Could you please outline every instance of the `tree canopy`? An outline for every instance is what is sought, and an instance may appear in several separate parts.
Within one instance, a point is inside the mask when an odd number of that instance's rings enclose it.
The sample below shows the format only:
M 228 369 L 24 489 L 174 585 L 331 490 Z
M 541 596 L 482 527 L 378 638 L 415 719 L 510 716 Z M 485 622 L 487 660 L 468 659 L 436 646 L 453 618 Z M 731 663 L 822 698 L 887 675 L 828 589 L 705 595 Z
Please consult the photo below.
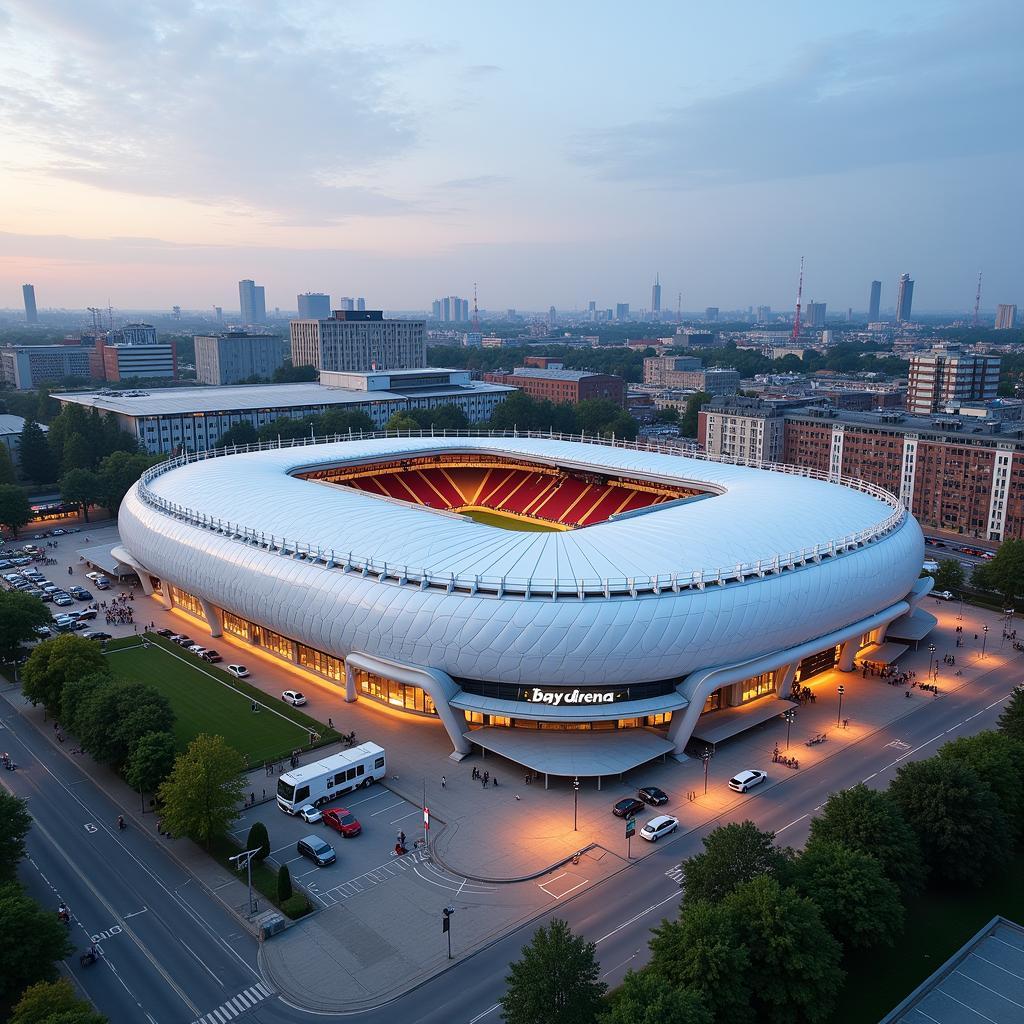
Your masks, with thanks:
M 764 874 L 779 876 L 784 870 L 789 860 L 788 854 L 775 846 L 775 833 L 760 831 L 752 820 L 739 823 L 730 823 L 716 828 L 703 838 L 704 851 L 684 861 L 682 865 L 682 884 L 688 900 L 705 900 L 715 902 L 723 898 L 742 884 Z
M 691 989 L 674 987 L 654 971 L 646 969 L 638 972 L 628 971 L 622 984 L 612 997 L 612 1007 L 598 1018 L 598 1024 L 714 1024 L 714 1019 L 699 993 Z
M 173 734 L 167 731 L 155 731 L 141 735 L 130 754 L 125 767 L 125 777 L 128 784 L 141 793 L 155 793 L 161 784 L 168 776 L 173 768 L 175 760 L 175 743 Z
M 972 583 L 980 588 L 997 592 L 1001 597 L 1007 606 L 1018 607 L 1024 598 L 1024 540 L 1004 540 L 994 558 L 976 567 L 972 574 Z
M 22 488 L 10 483 L 0 483 L 0 526 L 6 527 L 16 538 L 20 529 L 32 520 L 32 510 L 26 494 Z
M 60 481 L 61 497 L 64 502 L 81 504 L 84 521 L 88 522 L 89 508 L 103 499 L 103 486 L 99 475 L 87 468 L 71 468 L 65 472 Z
M 69 979 L 62 978 L 53 982 L 43 981 L 29 986 L 16 1004 L 9 1019 L 9 1024 L 108 1024 L 108 1018 L 94 1010 L 89 1002 L 78 997 Z
M 14 882 L 0 883 L 0 932 L 4 937 L 3 970 L 0 970 L 0 1003 L 10 1003 L 28 985 L 41 980 L 48 980 L 55 975 L 54 963 L 72 953 L 72 947 L 65 927 L 51 910 L 46 910 L 33 900 Z
M 65 634 L 41 643 L 33 650 L 24 667 L 22 691 L 33 704 L 43 703 L 48 715 L 56 718 L 61 712 L 61 705 L 64 688 L 71 680 L 95 674 L 108 675 L 109 669 L 105 658 L 98 644 L 74 634 Z
M 954 559 L 944 559 L 939 562 L 939 568 L 934 574 L 936 591 L 959 591 L 965 583 L 965 573 L 959 562 Z
M 27 418 L 22 430 L 19 445 L 20 460 L 22 472 L 26 478 L 36 483 L 50 483 L 56 480 L 58 475 L 57 462 L 53 455 L 45 433 L 35 420 Z
M 34 628 L 49 625 L 52 621 L 51 614 L 44 603 L 38 597 L 15 590 L 9 591 L 0 591 L 0 660 L 12 662 L 20 655 L 23 643 L 35 637 Z
M 31 826 L 31 820 L 26 801 L 11 794 L 6 789 L 0 788 L 0 881 L 13 881 L 16 877 L 18 864 L 25 855 L 25 839 Z
M 1024 685 L 1018 685 L 1014 689 L 998 720 L 998 727 L 1001 732 L 1016 740 L 1024 742 Z

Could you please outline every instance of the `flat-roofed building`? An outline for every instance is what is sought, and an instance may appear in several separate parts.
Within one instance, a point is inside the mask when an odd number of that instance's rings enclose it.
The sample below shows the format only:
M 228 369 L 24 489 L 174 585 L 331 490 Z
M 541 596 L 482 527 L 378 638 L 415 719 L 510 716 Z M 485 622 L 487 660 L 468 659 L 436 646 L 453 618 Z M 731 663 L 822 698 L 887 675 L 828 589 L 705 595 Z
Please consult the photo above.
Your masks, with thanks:
M 175 344 L 171 342 L 144 345 L 108 344 L 102 346 L 104 378 L 111 382 L 134 378 L 175 378 L 177 369 Z
M 362 371 L 426 367 L 426 334 L 424 321 L 385 319 L 381 310 L 335 310 L 330 318 L 291 321 L 290 332 L 292 362 L 294 366 L 313 366 L 320 370 Z
M 213 385 L 232 385 L 256 377 L 269 379 L 284 363 L 284 350 L 281 338 L 275 335 L 259 335 L 242 332 L 228 332 L 220 335 L 195 336 L 196 372 L 198 382 Z
M 19 390 L 34 389 L 47 382 L 57 383 L 68 377 L 78 377 L 88 380 L 92 376 L 90 368 L 90 348 L 84 347 L 76 340 L 73 344 L 39 345 L 16 345 L 0 348 L 0 375 L 5 383 Z
M 950 403 L 994 400 L 998 393 L 1000 357 L 964 353 L 957 345 L 935 348 L 930 352 L 912 354 L 910 359 L 907 402 L 907 411 L 917 415 L 926 415 L 939 410 Z
M 995 329 L 1000 330 L 1007 330 L 1014 329 L 1016 325 L 1017 309 L 1016 304 L 998 304 L 995 322 Z
M 484 374 L 484 381 L 513 386 L 540 400 L 547 400 L 559 404 L 572 404 L 589 399 L 609 399 L 625 407 L 625 382 L 622 377 L 585 371 L 531 367 L 518 367 L 510 373 L 494 372 Z

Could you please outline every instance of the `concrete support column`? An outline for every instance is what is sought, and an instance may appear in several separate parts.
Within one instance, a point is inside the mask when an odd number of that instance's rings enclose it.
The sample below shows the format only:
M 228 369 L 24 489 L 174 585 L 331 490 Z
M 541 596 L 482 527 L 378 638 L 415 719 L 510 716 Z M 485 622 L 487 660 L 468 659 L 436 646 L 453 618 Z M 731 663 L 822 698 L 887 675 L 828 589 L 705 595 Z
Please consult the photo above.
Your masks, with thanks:
M 794 661 L 783 665 L 775 670 L 776 686 L 776 692 L 779 697 L 788 700 L 798 664 Z
M 859 637 L 854 637 L 845 641 L 841 646 L 838 661 L 838 670 L 845 672 L 851 672 L 854 668 L 854 661 L 859 643 Z
M 210 630 L 211 637 L 215 638 L 222 636 L 222 619 L 220 610 L 206 599 L 201 597 L 200 602 Z
M 346 659 L 345 668 L 345 687 L 346 691 L 344 700 L 348 703 L 357 701 L 357 689 L 356 685 L 355 672 Z
M 173 603 L 171 599 L 169 582 L 165 579 L 163 580 L 160 595 L 162 604 L 165 610 L 170 611 L 173 607 Z
M 138 572 L 141 586 L 145 596 L 152 596 L 154 592 L 154 588 L 152 583 L 152 579 L 150 575 L 147 571 L 142 570 Z

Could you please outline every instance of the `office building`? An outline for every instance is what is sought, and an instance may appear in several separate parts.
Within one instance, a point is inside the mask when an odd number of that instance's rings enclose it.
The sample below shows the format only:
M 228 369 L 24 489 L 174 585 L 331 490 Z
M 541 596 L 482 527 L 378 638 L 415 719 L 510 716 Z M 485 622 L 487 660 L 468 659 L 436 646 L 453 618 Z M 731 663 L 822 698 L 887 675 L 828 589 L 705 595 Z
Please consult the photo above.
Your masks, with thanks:
M 216 386 L 233 385 L 255 377 L 269 380 L 284 363 L 284 348 L 280 337 L 269 335 L 254 335 L 243 332 L 229 332 L 221 334 L 194 337 L 197 380 L 202 383 Z
M 431 318 L 436 321 L 440 321 L 442 318 L 442 302 L 439 300 L 433 300 L 431 310 Z
M 737 370 L 725 368 L 704 368 L 701 360 L 695 356 L 650 356 L 644 359 L 644 383 L 662 388 L 682 388 L 705 392 L 714 395 L 731 395 L 737 393 L 741 377 Z
M 784 402 L 773 403 L 736 396 L 719 398 L 705 406 L 698 416 L 698 442 L 712 458 L 729 458 L 772 463 L 781 462 L 784 454 L 785 432 L 784 412 L 787 406 Z M 799 403 L 787 403 L 790 407 Z
M 958 346 L 942 346 L 925 353 L 914 353 L 910 357 L 907 401 L 907 410 L 916 415 L 927 415 L 940 410 L 949 405 L 967 402 L 988 402 L 996 399 L 998 391 L 1000 361 L 998 357 L 963 353 Z
M 617 303 L 615 309 L 615 319 L 621 321 L 630 319 L 630 308 L 628 303 Z
M 484 381 L 514 387 L 540 400 L 547 400 L 557 404 L 573 404 L 588 399 L 609 399 L 624 407 L 626 390 L 624 378 L 618 376 L 582 371 L 528 367 L 518 367 L 509 373 L 501 372 L 484 373 Z
M 131 344 L 102 344 L 103 378 L 111 382 L 135 378 L 176 378 L 176 348 L 174 342 L 139 345 Z
M 157 329 L 152 325 L 141 323 L 131 323 L 108 333 L 107 338 L 108 344 L 114 344 L 147 346 L 156 345 L 158 341 Z
M 66 378 L 73 377 L 88 380 L 92 376 L 90 364 L 90 348 L 75 342 L 71 344 L 41 345 L 10 345 L 0 348 L 0 375 L 5 383 L 16 389 L 23 390 L 34 389 L 45 383 L 58 383 Z
M 554 328 L 557 323 L 557 316 L 556 309 L 553 305 L 549 307 L 548 316 L 548 323 L 549 327 Z
M 767 305 L 759 305 L 757 308 L 756 319 L 759 324 L 768 323 L 771 319 L 771 307 Z
M 258 428 L 281 418 L 306 419 L 336 408 L 366 413 L 378 428 L 397 412 L 453 405 L 461 409 L 472 423 L 484 422 L 514 388 L 471 380 L 469 371 L 431 368 L 411 371 L 323 374 L 320 383 L 309 383 L 156 389 L 151 392 L 80 392 L 53 394 L 63 406 L 75 404 L 115 416 L 120 427 L 137 439 L 143 450 L 154 454 L 184 448 L 197 452 L 219 447 L 219 439 L 233 426 L 244 422 Z
M 290 327 L 291 353 L 293 366 L 310 365 L 322 370 L 367 371 L 426 367 L 425 323 L 420 321 L 384 319 L 381 311 L 336 310 L 330 318 L 292 321 Z
M 483 336 L 481 332 L 468 332 L 463 335 L 462 343 L 463 347 L 472 348 L 477 348 L 482 347 L 483 340 Z
M 706 307 L 705 312 L 704 319 L 709 322 L 716 322 L 719 318 L 719 307 Z
M 366 311 L 366 302 L 365 297 L 357 297 L 356 302 L 356 311 Z
M 253 280 L 246 279 L 239 282 L 240 316 L 242 323 L 246 325 L 261 324 L 266 321 L 266 314 L 265 291 L 263 286 L 256 286 Z
M 651 312 L 656 315 L 660 313 L 661 309 L 661 293 L 660 276 L 656 274 L 656 280 L 652 286 L 651 299 Z
M 1014 304 L 998 304 L 995 322 L 995 329 L 1000 330 L 1007 330 L 1014 329 L 1016 325 L 1017 306 Z
M 909 322 L 911 318 L 914 282 L 910 277 L 908 273 L 902 273 L 898 279 L 896 305 L 896 323 Z
M 826 303 L 821 303 L 810 300 L 806 307 L 805 315 L 802 321 L 802 325 L 809 329 L 819 329 L 824 326 L 826 313 Z
M 588 302 L 588 319 L 592 321 L 596 321 L 597 317 L 596 301 L 592 300 Z
M 34 324 L 38 322 L 38 317 L 34 286 L 33 284 L 24 284 L 22 287 L 26 322 L 30 324 Z
M 331 315 L 330 295 L 322 293 L 304 293 L 297 296 L 298 319 L 325 319 Z
M 877 322 L 879 319 L 879 315 L 881 292 L 881 282 L 876 280 L 871 282 L 869 302 L 868 317 L 868 322 Z

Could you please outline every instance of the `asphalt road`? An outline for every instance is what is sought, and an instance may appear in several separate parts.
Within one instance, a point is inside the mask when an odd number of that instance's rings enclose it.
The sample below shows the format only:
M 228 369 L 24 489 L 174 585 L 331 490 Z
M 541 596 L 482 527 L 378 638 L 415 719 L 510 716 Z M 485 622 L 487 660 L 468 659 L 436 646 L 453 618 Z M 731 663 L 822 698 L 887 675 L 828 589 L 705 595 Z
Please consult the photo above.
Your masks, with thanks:
M 234 1009 L 210 1020 L 231 1020 L 238 1014 L 259 1023 L 311 1022 L 315 1016 L 257 990 L 256 944 L 192 882 L 160 846 L 145 836 L 115 830 L 118 810 L 62 752 L 53 750 L 13 709 L 3 708 L 4 745 L 22 767 L 0 780 L 29 801 L 35 822 L 22 875 L 33 894 L 54 909 L 62 896 L 75 914 L 71 935 L 80 950 L 96 934 L 104 953 L 103 963 L 83 970 L 73 958 L 69 971 L 111 1021 L 190 1022 L 227 1003 Z M 681 896 L 671 872 L 683 858 L 698 850 L 703 836 L 722 821 L 750 819 L 797 847 L 805 840 L 810 818 L 830 792 L 861 782 L 884 788 L 903 761 L 931 756 L 942 742 L 991 727 L 1020 673 L 1020 660 L 940 699 L 915 690 L 905 717 L 807 771 L 791 775 L 780 784 L 742 797 L 730 811 L 695 832 L 661 841 L 654 855 L 557 906 L 554 910 L 464 960 L 458 960 L 460 909 L 456 900 L 452 936 L 456 960 L 450 970 L 384 1007 L 351 1015 L 368 1024 L 409 1020 L 426 1024 L 495 1024 L 507 969 L 540 922 L 557 915 L 597 944 L 605 978 L 612 985 L 646 960 L 650 928 L 675 913 Z M 243 992 L 250 994 L 240 1002 L 229 1002 Z

